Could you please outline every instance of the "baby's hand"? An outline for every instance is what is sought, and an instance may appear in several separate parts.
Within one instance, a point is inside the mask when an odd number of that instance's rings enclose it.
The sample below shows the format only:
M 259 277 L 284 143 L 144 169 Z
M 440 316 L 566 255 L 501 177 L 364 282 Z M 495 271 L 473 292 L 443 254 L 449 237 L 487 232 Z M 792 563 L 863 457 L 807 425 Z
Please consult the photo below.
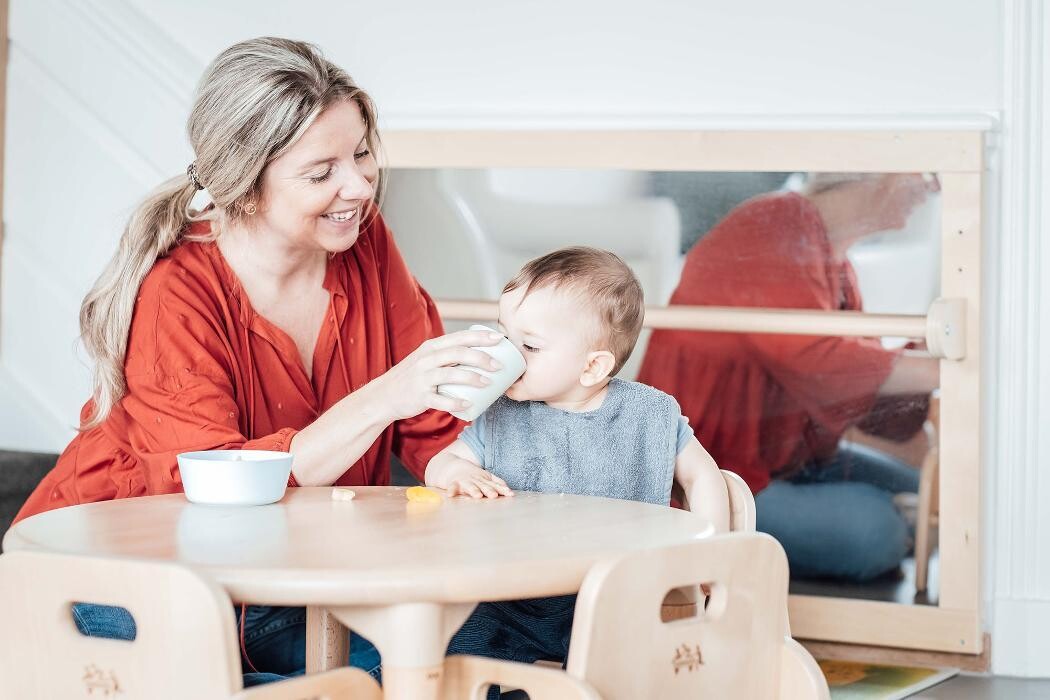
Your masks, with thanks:
M 446 488 L 448 496 L 465 495 L 476 499 L 485 498 L 497 498 L 501 496 L 514 496 L 513 492 L 502 479 L 479 467 L 473 467 L 456 474 L 449 482 Z

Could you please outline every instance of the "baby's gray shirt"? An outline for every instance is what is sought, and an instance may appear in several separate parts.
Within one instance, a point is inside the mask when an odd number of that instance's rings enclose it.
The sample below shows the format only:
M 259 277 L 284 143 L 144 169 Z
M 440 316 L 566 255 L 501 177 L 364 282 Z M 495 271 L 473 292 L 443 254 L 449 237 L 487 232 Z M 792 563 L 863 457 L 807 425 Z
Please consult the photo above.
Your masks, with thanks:
M 540 401 L 514 401 L 503 395 L 459 436 L 473 451 L 482 467 L 503 479 L 512 490 L 603 496 L 665 505 L 669 502 L 676 458 L 689 442 L 692 432 L 675 399 L 649 385 L 612 378 L 602 405 L 589 412 L 571 412 L 551 407 Z

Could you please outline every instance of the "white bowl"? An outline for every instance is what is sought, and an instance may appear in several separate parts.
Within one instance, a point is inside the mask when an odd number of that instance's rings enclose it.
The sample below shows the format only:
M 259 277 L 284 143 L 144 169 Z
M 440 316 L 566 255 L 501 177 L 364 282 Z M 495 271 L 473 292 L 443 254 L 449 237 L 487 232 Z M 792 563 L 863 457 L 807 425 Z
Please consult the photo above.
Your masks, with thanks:
M 292 454 L 284 452 L 255 450 L 211 450 L 178 454 L 177 458 L 185 494 L 188 500 L 194 503 L 228 505 L 261 505 L 273 503 L 281 499 L 285 492 L 292 465 Z

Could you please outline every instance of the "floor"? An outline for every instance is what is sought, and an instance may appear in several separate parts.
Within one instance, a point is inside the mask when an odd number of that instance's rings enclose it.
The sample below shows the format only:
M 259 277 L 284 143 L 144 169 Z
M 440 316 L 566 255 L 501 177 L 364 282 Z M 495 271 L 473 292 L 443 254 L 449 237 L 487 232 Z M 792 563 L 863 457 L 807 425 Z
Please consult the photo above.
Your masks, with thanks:
M 965 676 L 958 676 L 912 697 L 929 700 L 1050 700 L 1050 680 L 1034 679 L 1021 679 L 1001 677 Z
M 916 594 L 914 585 L 915 559 L 910 557 L 902 562 L 900 572 L 881 577 L 873 581 L 862 584 L 843 583 L 838 581 L 793 579 L 790 584 L 790 593 L 795 594 L 834 597 L 843 597 L 908 604 L 927 605 L 936 605 L 939 582 L 939 553 L 935 550 L 930 560 L 928 571 L 928 591 Z

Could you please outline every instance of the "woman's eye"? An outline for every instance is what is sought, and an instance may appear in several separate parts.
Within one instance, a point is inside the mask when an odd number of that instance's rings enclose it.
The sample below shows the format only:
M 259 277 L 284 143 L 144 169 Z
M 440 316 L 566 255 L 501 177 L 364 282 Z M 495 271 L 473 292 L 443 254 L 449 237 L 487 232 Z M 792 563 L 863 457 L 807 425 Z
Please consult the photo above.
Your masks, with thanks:
M 314 176 L 309 178 L 310 182 L 315 184 L 319 184 L 325 181 L 330 177 L 332 173 L 331 168 L 323 174 L 318 176 Z
M 366 149 L 360 152 L 354 154 L 355 160 L 359 160 L 366 157 L 370 155 L 371 151 Z
M 523 349 L 528 352 L 534 352 L 538 351 L 538 348 L 536 348 L 527 344 L 523 344 Z

